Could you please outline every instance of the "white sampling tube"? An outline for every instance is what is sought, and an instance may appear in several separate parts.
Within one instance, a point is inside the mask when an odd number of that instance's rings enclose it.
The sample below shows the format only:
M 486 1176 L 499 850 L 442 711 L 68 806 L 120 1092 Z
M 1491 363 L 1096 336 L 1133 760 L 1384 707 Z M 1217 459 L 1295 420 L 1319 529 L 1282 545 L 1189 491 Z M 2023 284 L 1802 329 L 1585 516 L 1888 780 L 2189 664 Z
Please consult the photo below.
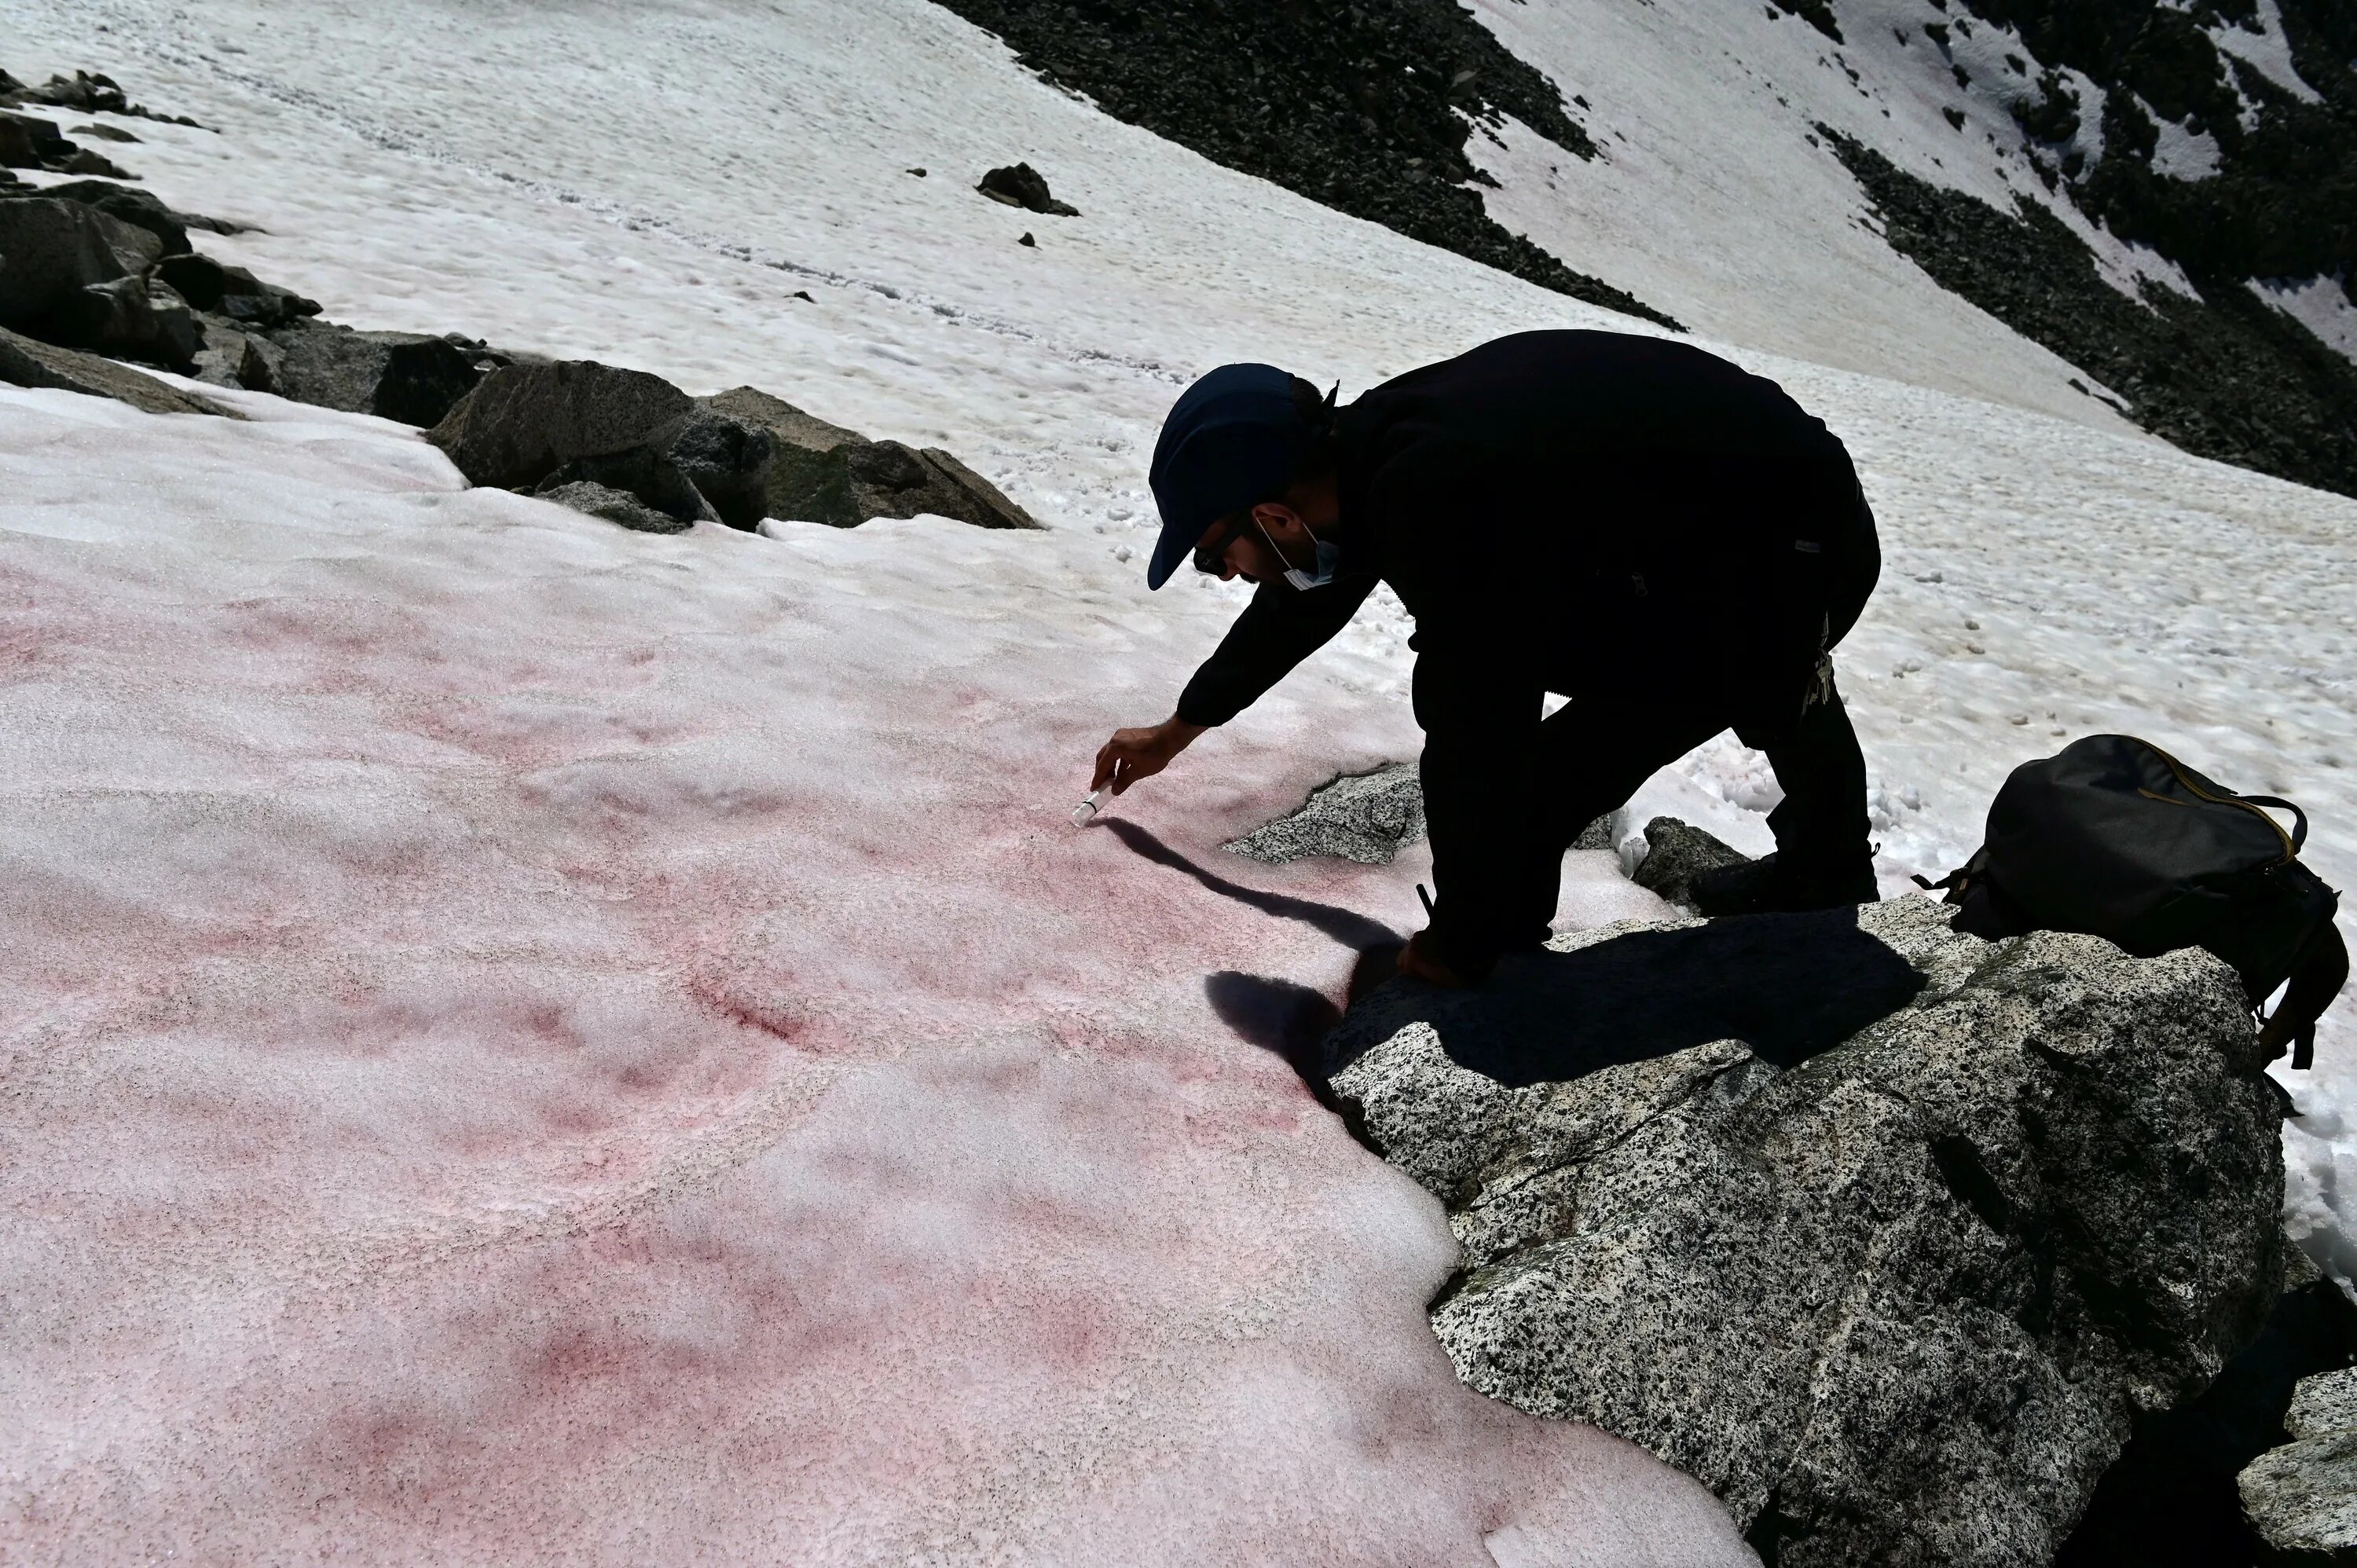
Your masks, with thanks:
M 1109 790 L 1109 786 L 1101 788 L 1092 792 L 1071 812 L 1071 820 L 1076 827 L 1087 825 L 1097 813 L 1103 800 Z

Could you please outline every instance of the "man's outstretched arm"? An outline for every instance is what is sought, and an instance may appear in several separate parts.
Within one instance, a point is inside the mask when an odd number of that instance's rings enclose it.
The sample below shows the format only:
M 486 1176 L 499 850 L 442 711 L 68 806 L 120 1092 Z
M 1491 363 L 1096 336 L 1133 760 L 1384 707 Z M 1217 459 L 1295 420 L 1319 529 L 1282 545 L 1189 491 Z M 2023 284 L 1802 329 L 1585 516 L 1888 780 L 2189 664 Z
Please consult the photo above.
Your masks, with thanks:
M 1322 587 L 1303 591 L 1277 583 L 1264 584 L 1222 641 L 1192 678 L 1179 698 L 1176 713 L 1158 725 L 1118 730 L 1098 753 L 1092 790 L 1111 785 L 1116 796 L 1138 780 L 1158 772 L 1207 729 L 1224 723 L 1253 703 L 1340 629 L 1372 590 L 1375 577 L 1345 578 Z

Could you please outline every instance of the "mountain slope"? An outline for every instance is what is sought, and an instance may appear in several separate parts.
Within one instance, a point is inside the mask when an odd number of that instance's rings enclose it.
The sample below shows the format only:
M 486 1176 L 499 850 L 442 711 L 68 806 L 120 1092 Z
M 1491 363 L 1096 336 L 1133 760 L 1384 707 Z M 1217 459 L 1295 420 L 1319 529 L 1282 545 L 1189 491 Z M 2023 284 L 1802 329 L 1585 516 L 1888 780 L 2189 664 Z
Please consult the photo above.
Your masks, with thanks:
M 1339 771 L 1414 756 L 1404 617 L 1384 598 L 1266 700 L 1082 833 L 1066 817 L 1107 730 L 1158 717 L 1242 597 L 1194 578 L 1146 595 L 1145 457 L 1177 389 L 1222 360 L 1267 359 L 1360 389 L 1510 329 L 1643 326 L 1225 167 L 1048 86 L 983 31 L 917 0 L 533 5 L 0 0 L 16 75 L 100 68 L 216 134 L 141 124 L 123 159 L 174 204 L 261 225 L 204 245 L 363 326 L 447 331 L 656 371 L 699 392 L 750 382 L 877 435 L 954 448 L 1051 526 L 1017 538 L 926 521 L 649 540 L 456 479 L 412 432 L 246 398 L 253 425 L 146 421 L 55 393 L 0 393 L 0 619 L 9 836 L 0 1352 L 2 1539 L 21 1556 L 318 1555 L 1076 1562 L 1308 1555 L 1407 1563 L 1695 1560 L 1726 1544 L 1675 1478 L 1577 1429 L 1501 1419 L 1454 1382 L 1422 1317 L 1449 1253 L 1439 1213 L 1348 1141 L 1269 1049 L 1340 994 L 1356 940 L 1415 925 L 1421 850 L 1387 867 L 1259 866 L 1219 849 Z M 1887 574 L 1842 662 L 1867 756 L 1888 891 L 1958 863 L 2007 768 L 2085 732 L 2126 729 L 2311 809 L 2320 873 L 2357 883 L 2342 823 L 2357 821 L 2357 504 L 2176 451 L 2068 384 L 2077 369 L 1957 299 L 1869 230 L 1857 182 L 1809 129 L 1857 92 L 1804 20 L 1575 1 L 1482 14 L 1521 57 L 1593 104 L 1589 164 L 1509 120 L 1465 144 L 1567 263 L 1615 279 L 1823 413 L 1855 453 L 1884 532 Z M 2343 1279 L 2357 1272 L 2350 1009 L 2342 1007 L 2287 1132 L 2292 1231 Z M 1722 740 L 1661 773 L 1638 798 L 1758 849 L 1774 794 L 1758 758 Z M 1588 926 L 1657 908 L 1595 855 L 1574 865 L 1561 923 Z M 1017 213 L 970 188 L 1017 157 L 1041 167 L 1081 218 Z M 1921 164 L 1955 142 L 1935 102 L 1888 97 Z M 2166 267 L 2086 231 L 2107 276 Z

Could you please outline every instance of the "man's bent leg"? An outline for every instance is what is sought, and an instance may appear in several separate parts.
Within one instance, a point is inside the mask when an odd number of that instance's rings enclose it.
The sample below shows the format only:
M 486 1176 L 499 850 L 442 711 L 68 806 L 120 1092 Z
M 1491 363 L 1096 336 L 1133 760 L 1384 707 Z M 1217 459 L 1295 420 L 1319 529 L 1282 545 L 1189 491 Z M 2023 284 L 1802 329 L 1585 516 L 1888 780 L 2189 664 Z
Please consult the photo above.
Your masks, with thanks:
M 1523 943 L 1535 944 L 1546 939 L 1559 897 L 1562 857 L 1588 822 L 1624 805 L 1651 775 L 1727 727 L 1715 703 L 1693 696 L 1652 692 L 1616 693 L 1613 699 L 1582 698 L 1568 703 L 1541 725 L 1540 774 L 1544 795 L 1540 812 L 1544 843 L 1521 889 L 1512 928 Z
M 1830 693 L 1825 700 L 1811 705 L 1791 735 L 1765 751 L 1786 798 L 1767 818 L 1778 843 L 1777 858 L 1790 875 L 1801 875 L 1813 881 L 1872 885 L 1866 767 L 1856 734 L 1838 693 Z
M 1706 916 L 1814 909 L 1872 902 L 1878 897 L 1868 835 L 1864 759 L 1839 694 L 1829 691 L 1824 701 L 1813 703 L 1790 733 L 1765 749 L 1786 798 L 1768 817 L 1779 848 L 1768 858 L 1700 874 L 1691 883 L 1696 907 Z

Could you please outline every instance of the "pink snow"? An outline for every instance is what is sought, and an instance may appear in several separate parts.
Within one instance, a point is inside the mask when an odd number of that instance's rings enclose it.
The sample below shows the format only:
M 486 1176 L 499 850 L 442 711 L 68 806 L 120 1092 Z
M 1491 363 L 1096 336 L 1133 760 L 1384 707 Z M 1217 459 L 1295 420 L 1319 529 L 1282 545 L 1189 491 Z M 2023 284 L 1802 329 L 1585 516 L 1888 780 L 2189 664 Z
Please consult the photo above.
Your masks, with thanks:
M 1456 1382 L 1421 1311 L 1453 1260 L 1437 1206 L 1350 1139 L 1262 1042 L 1340 996 L 1358 938 L 1411 925 L 1418 865 L 1262 867 L 1218 850 L 1333 771 L 1415 754 L 1405 706 L 1305 672 L 1255 725 L 1216 736 L 1082 832 L 1066 821 L 1105 732 L 1164 712 L 1213 619 L 1105 587 L 1092 538 L 989 534 L 938 521 L 651 538 L 459 480 L 438 454 L 394 427 L 245 398 L 256 424 L 146 417 L 90 399 L 0 390 L 0 788 L 11 815 L 0 854 L 0 1556 L 13 1562 L 479 1562 L 1696 1563 L 1750 1560 L 1709 1495 L 1630 1444 L 1484 1402 Z M 1644 913 L 1651 897 L 1600 874 L 1571 896 L 1594 919 Z

